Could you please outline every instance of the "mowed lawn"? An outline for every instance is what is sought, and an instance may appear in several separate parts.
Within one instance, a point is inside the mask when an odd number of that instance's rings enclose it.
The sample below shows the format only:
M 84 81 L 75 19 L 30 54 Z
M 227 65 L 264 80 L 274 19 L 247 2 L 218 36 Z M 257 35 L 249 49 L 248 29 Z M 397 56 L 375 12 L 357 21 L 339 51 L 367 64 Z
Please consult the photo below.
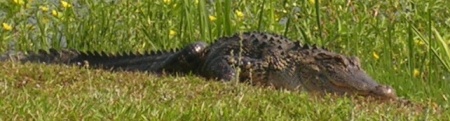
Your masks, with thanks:
M 0 52 L 25 51 L 54 48 L 58 49 L 65 48 L 77 49 L 81 51 L 104 51 L 113 53 L 169 50 L 182 47 L 195 41 L 205 41 L 211 44 L 217 38 L 247 31 L 262 31 L 280 34 L 302 43 L 315 44 L 346 55 L 359 57 L 366 72 L 380 83 L 393 86 L 400 98 L 411 101 L 408 105 L 392 102 L 382 102 L 356 97 L 339 97 L 333 96 L 317 97 L 304 92 L 294 92 L 234 82 L 220 82 L 191 75 L 158 76 L 153 74 L 136 72 L 115 72 L 63 65 L 56 65 L 10 62 L 0 62 L 0 120 L 187 120 L 450 120 L 449 102 L 450 94 L 450 51 L 448 47 L 450 43 L 450 13 L 447 9 L 450 1 L 444 0 L 420 1 L 326 1 L 313 0 L 293 1 L 248 0 L 244 1 L 221 0 L 209 1 L 194 0 L 114 1 L 66 0 L 62 1 L 46 0 L 0 0 Z
M 441 105 L 428 99 L 420 100 L 415 100 L 414 104 L 406 105 L 395 103 L 386 103 L 366 101 L 362 99 L 341 98 L 333 96 L 319 98 L 303 93 L 278 90 L 232 82 L 228 83 L 209 81 L 194 76 L 168 77 L 160 78 L 149 74 L 124 72 L 114 73 L 101 70 L 91 70 L 83 68 L 51 65 L 24 64 L 10 63 L 1 63 L 1 67 L 5 69 L 0 71 L 2 76 L 1 107 L 3 119 L 28 119 L 49 120 L 72 119 L 70 120 L 93 119 L 124 120 L 138 119 L 143 120 L 201 120 L 205 119 L 218 120 L 339 120 L 415 120 L 444 119 L 448 118 L 448 111 Z

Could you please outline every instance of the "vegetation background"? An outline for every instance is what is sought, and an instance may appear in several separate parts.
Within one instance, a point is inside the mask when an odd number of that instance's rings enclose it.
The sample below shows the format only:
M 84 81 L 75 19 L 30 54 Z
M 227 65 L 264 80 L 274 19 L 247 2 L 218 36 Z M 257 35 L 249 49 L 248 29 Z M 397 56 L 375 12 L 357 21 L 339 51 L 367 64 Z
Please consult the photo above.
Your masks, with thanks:
M 343 0 L 332 1 L 310 0 L 164 0 L 1 0 L 0 5 L 0 52 L 29 51 L 52 48 L 70 48 L 85 51 L 128 52 L 162 50 L 178 48 L 195 41 L 213 42 L 216 38 L 246 31 L 262 31 L 280 34 L 304 43 L 315 44 L 326 47 L 333 51 L 359 57 L 366 71 L 381 83 L 393 86 L 400 97 L 418 104 L 420 108 L 387 103 L 361 102 L 346 98 L 313 98 L 306 93 L 277 90 L 236 83 L 224 83 L 209 81 L 193 76 L 159 77 L 149 74 L 126 72 L 113 73 L 105 71 L 57 65 L 23 64 L 8 62 L 0 62 L 0 120 L 25 119 L 49 120 L 54 119 L 103 119 L 116 120 L 129 119 L 152 120 L 174 120 L 179 119 L 200 120 L 326 120 L 450 120 L 449 101 L 450 93 L 450 34 L 450 12 L 448 8 L 450 0 L 399 0 L 377 1 Z

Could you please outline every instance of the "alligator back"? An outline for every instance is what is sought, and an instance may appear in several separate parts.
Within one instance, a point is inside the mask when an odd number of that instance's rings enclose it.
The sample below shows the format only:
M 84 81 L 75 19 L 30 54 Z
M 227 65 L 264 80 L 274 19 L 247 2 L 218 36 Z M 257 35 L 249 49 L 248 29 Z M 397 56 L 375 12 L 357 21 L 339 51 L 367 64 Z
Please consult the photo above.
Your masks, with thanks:
M 205 60 L 202 70 L 202 74 L 207 77 L 226 81 L 231 80 L 237 75 L 239 74 L 242 81 L 249 79 L 256 81 L 268 80 L 265 71 L 273 70 L 275 68 L 280 68 L 288 64 L 283 56 L 292 48 L 301 43 L 297 42 L 294 42 L 283 36 L 273 34 L 258 32 L 246 32 L 244 33 L 240 33 L 230 37 L 224 37 L 219 39 L 209 47 L 207 54 L 205 54 Z M 236 67 L 241 68 L 241 72 L 236 72 Z M 253 73 L 255 72 L 262 72 L 260 73 Z

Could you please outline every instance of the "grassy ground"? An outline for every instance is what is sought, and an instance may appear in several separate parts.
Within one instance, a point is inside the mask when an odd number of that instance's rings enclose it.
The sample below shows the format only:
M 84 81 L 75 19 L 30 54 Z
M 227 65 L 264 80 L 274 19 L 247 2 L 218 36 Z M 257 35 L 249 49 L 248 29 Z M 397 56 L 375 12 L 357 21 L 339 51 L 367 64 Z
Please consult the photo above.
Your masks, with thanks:
M 304 93 L 276 90 L 240 84 L 214 82 L 191 76 L 167 77 L 157 77 L 148 74 L 124 72 L 112 73 L 105 71 L 63 66 L 34 64 L 0 63 L 0 119 L 85 119 L 154 119 L 173 119 L 268 120 L 300 119 L 307 120 L 395 120 L 450 120 L 448 99 L 450 95 L 450 51 L 448 47 L 450 40 L 450 12 L 446 9 L 450 2 L 445 0 L 417 1 L 333 1 L 276 1 L 262 0 L 230 1 L 218 0 L 214 2 L 197 0 L 119 1 L 110 1 L 98 2 L 87 0 L 59 1 L 51 0 L 0 0 L 0 52 L 11 50 L 32 50 L 52 48 L 72 48 L 82 50 L 101 50 L 114 52 L 125 51 L 142 51 L 177 48 L 194 41 L 202 40 L 212 43 L 215 38 L 245 31 L 266 31 L 281 34 L 302 42 L 324 46 L 332 50 L 360 58 L 366 71 L 381 83 L 391 85 L 396 89 L 399 96 L 419 104 L 422 108 L 357 101 L 353 99 L 327 97 L 316 99 Z

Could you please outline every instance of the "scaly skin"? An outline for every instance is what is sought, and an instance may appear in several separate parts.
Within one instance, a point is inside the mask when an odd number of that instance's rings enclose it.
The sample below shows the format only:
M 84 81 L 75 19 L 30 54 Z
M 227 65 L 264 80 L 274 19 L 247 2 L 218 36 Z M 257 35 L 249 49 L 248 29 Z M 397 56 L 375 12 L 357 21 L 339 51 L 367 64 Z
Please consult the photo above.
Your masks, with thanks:
M 235 79 L 238 76 L 241 81 L 248 81 L 254 84 L 271 86 L 291 90 L 304 90 L 313 93 L 328 93 L 369 96 L 381 99 L 397 99 L 394 89 L 388 86 L 378 84 L 361 68 L 359 60 L 355 57 L 349 57 L 313 46 L 302 46 L 300 43 L 291 41 L 284 37 L 278 35 L 272 34 L 252 32 L 248 33 L 237 34 L 231 37 L 222 38 L 208 48 L 205 57 L 205 61 L 200 72 L 206 77 L 213 78 L 226 81 Z M 237 73 L 237 68 L 240 68 L 240 73 Z
M 303 45 L 280 35 L 256 32 L 247 32 L 228 37 L 219 38 L 216 42 L 209 46 L 205 43 L 201 42 L 194 43 L 181 50 L 173 52 L 156 52 L 144 54 L 132 54 L 114 55 L 94 53 L 81 53 L 76 51 L 70 50 L 43 52 L 27 55 L 19 54 L 15 56 L 2 56 L 0 60 L 18 60 L 24 62 L 35 62 L 56 63 L 85 65 L 87 61 L 90 67 L 116 70 L 135 71 L 143 71 L 160 73 L 164 72 L 169 73 L 191 73 L 214 79 L 228 81 L 237 79 L 243 82 L 248 82 L 258 85 L 272 86 L 276 88 L 294 90 L 307 91 L 311 93 L 324 94 L 332 93 L 340 95 L 356 95 L 374 97 L 380 99 L 397 99 L 394 89 L 388 86 L 379 84 L 375 81 L 361 68 L 359 60 L 355 57 L 349 57 L 313 46 Z

